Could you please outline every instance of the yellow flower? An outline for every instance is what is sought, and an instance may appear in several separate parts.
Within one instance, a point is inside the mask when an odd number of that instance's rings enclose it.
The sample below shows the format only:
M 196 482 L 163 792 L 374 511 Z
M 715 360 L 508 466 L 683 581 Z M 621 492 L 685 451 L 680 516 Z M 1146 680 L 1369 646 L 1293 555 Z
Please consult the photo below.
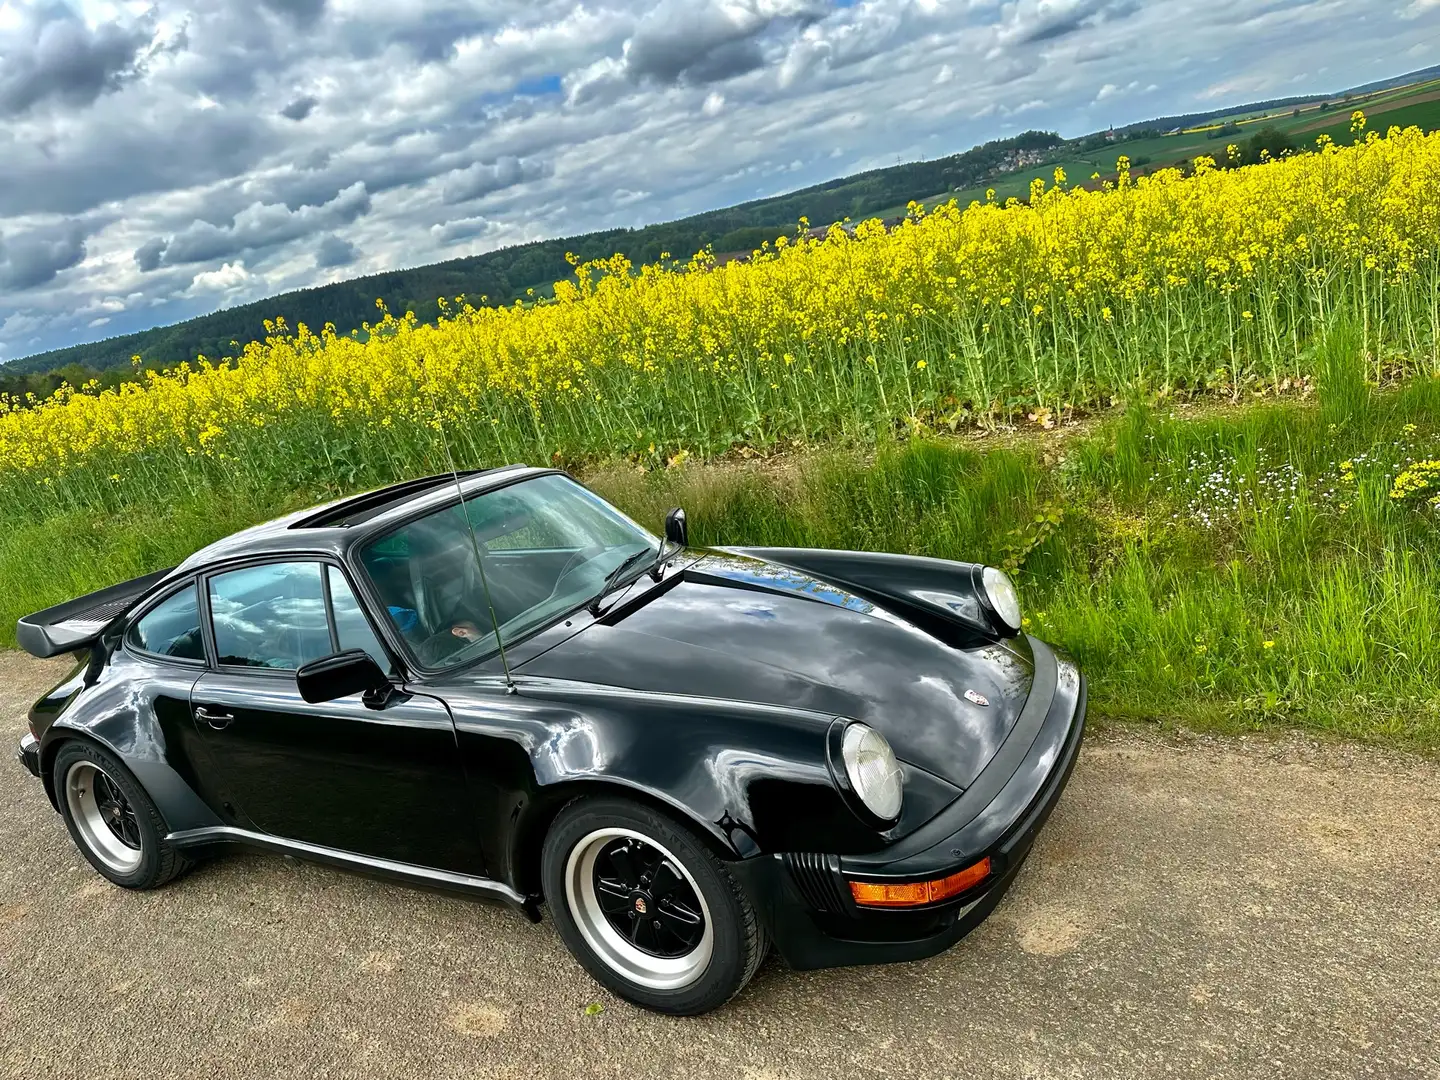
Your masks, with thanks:
M 1440 488 L 1440 460 L 1428 460 L 1414 463 L 1402 471 L 1396 476 L 1389 494 L 1392 500 L 1400 501 L 1435 490 Z
M 1062 168 L 1028 200 L 986 198 L 915 211 L 897 226 L 873 220 L 760 245 L 756 257 L 719 262 L 712 251 L 639 268 L 621 255 L 584 262 L 572 256 L 567 278 L 505 307 L 456 297 L 430 325 L 376 301 L 376 322 L 345 332 L 267 322 L 265 340 L 136 378 L 113 389 L 63 387 L 51 398 L 0 399 L 0 500 L 10 520 L 227 487 L 233 477 L 267 483 L 299 463 L 329 462 L 358 479 L 419 472 L 434 465 L 439 431 L 473 464 L 522 460 L 593 460 L 658 452 L 724 453 L 742 441 L 810 440 L 842 428 L 870 434 L 912 415 L 925 424 L 969 401 L 977 414 L 1126 395 L 1116 378 L 1144 385 L 1209 375 L 1218 349 L 1235 386 L 1274 363 L 1307 365 L 1322 311 L 1373 312 L 1378 356 L 1406 355 L 1430 334 L 1428 312 L 1440 254 L 1440 136 L 1410 128 L 1340 146 L 1332 140 L 1256 169 L 1219 169 L 1211 156 L 1134 179 L 1122 158 L 1114 181 L 1069 188 Z M 1396 476 L 1390 495 L 1420 509 L 1440 495 L 1440 485 L 1422 461 Z M 1339 475 L 1353 486 L 1354 463 L 1344 463 Z

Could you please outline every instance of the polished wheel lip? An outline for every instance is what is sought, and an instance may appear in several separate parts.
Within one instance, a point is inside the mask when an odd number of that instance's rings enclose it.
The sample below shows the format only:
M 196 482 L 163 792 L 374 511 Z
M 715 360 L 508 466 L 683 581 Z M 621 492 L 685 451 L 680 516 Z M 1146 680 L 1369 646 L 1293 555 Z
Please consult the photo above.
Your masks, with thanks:
M 627 980 L 651 990 L 673 991 L 685 988 L 699 979 L 708 967 L 714 951 L 713 920 L 703 893 L 688 868 L 668 849 L 652 837 L 631 829 L 616 826 L 593 830 L 574 844 L 567 859 L 564 876 L 565 898 L 569 912 L 587 945 L 607 966 Z M 696 896 L 704 922 L 704 930 L 700 940 L 692 950 L 678 957 L 662 957 L 639 948 L 616 930 L 601 905 L 595 887 L 595 866 L 598 856 L 612 841 L 625 839 L 638 841 L 657 850 L 677 869 Z
M 109 869 L 119 874 L 129 874 L 139 867 L 143 857 L 143 847 L 134 810 L 113 777 L 94 761 L 84 760 L 73 763 L 66 772 L 64 790 L 70 816 L 87 849 Z M 133 845 L 121 835 L 129 831 L 137 841 Z

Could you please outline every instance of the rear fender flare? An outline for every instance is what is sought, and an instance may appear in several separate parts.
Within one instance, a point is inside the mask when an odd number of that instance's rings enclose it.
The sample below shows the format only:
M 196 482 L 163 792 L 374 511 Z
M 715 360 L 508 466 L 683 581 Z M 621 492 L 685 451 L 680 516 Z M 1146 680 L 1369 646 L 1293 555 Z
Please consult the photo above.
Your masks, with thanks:
M 59 811 L 57 784 L 54 774 L 54 762 L 62 745 L 69 741 L 85 742 L 108 752 L 129 770 L 155 805 L 170 832 L 224 824 L 213 811 L 151 744 L 152 753 L 135 752 L 140 745 L 133 739 L 115 737 L 135 734 L 135 725 L 113 715 L 92 726 L 80 727 L 61 719 L 48 730 L 40 748 L 42 781 L 52 805 Z

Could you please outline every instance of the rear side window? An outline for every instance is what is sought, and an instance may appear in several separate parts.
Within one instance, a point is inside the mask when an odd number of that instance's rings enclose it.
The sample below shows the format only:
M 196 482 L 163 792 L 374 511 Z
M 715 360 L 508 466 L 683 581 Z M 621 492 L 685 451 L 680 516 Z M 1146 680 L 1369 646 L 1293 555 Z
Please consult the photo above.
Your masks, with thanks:
M 140 651 L 181 660 L 204 661 L 204 654 L 196 587 L 192 584 L 164 600 L 133 624 L 127 636 L 127 644 Z
M 267 564 L 217 575 L 209 580 L 209 598 L 218 659 L 221 665 L 291 670 L 332 653 L 322 580 L 322 566 L 317 561 Z

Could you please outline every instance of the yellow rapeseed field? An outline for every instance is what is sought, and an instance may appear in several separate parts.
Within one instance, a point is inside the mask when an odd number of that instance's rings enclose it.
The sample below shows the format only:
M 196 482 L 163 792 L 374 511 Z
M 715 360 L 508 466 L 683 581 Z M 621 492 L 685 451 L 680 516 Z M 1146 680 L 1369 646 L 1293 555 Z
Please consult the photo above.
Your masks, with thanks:
M 0 516 L 31 520 L 65 508 L 108 509 L 184 492 L 241 484 L 271 490 L 303 480 L 348 487 L 442 465 L 435 429 L 443 425 L 459 460 L 471 464 L 629 454 L 658 462 L 683 451 L 704 455 L 739 446 L 872 437 L 886 429 L 947 429 L 1021 409 L 1065 410 L 1145 390 L 1204 387 L 1239 394 L 1309 376 L 1315 333 L 1339 312 L 1361 321 L 1376 377 L 1414 369 L 1440 373 L 1440 138 L 1412 128 L 1234 171 L 1201 158 L 1192 177 L 1171 169 L 1133 180 L 1122 158 L 1118 181 L 1097 190 L 1037 182 L 1029 202 L 952 204 L 888 230 L 873 220 L 819 239 L 780 240 L 748 261 L 716 266 L 702 254 L 686 264 L 635 270 L 620 258 L 581 267 L 544 302 L 500 308 L 454 305 L 435 327 L 387 314 L 355 336 L 283 328 L 230 361 L 200 360 L 107 393 L 67 391 L 33 407 L 0 404 Z

